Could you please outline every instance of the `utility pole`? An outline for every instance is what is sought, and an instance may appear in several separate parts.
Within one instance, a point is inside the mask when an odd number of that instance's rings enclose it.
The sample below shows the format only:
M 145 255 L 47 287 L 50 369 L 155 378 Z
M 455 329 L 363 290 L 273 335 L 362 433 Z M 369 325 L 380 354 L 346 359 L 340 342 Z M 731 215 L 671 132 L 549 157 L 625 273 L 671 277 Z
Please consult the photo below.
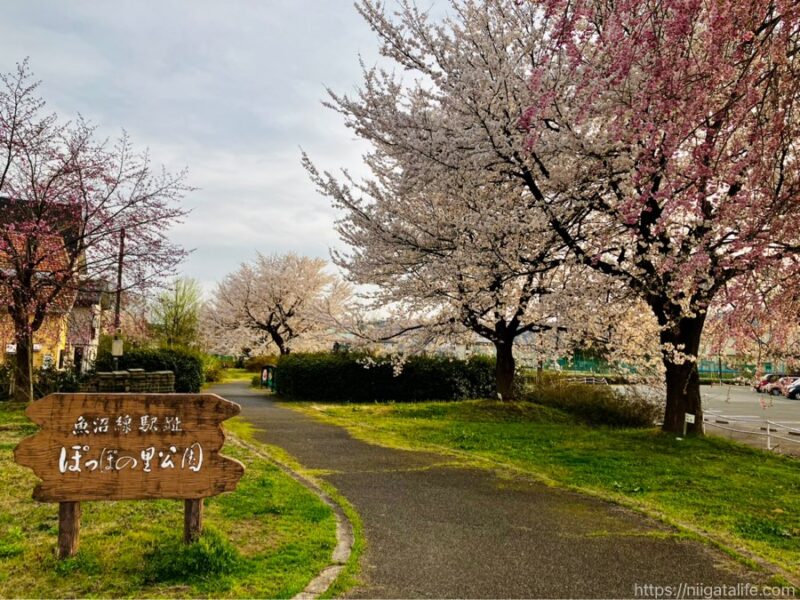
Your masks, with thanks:
M 118 259 L 117 280 L 114 320 L 114 338 L 112 342 L 112 352 L 114 363 L 114 369 L 118 371 L 119 358 L 122 354 L 122 340 L 119 338 L 121 326 L 121 297 L 123 262 L 125 247 L 125 228 L 120 228 L 120 246 Z

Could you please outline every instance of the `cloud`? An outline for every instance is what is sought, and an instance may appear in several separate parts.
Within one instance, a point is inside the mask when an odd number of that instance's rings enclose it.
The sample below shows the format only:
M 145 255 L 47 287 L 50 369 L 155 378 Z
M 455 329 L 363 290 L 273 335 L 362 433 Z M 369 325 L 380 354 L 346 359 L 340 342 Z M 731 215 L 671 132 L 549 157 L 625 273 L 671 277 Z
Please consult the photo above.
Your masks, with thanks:
M 339 91 L 351 91 L 360 79 L 359 53 L 369 62 L 376 60 L 378 43 L 349 2 L 280 0 L 231 2 L 175 0 L 148 3 L 132 0 L 105 2 L 79 0 L 63 3 L 30 0 L 6 5 L 0 27 L 0 70 L 11 71 L 18 60 L 30 55 L 32 70 L 44 82 L 41 91 L 51 109 L 70 117 L 80 113 L 97 124 L 104 135 L 114 136 L 124 127 L 139 148 L 149 147 L 154 160 L 174 170 L 189 166 L 191 184 L 200 188 L 185 199 L 193 213 L 170 234 L 175 240 L 195 250 L 183 270 L 207 287 L 256 253 L 293 251 L 328 258 L 328 248 L 339 243 L 333 228 L 336 215 L 327 200 L 318 196 L 300 165 L 300 145 L 326 170 L 346 166 L 358 174 L 364 146 L 345 128 L 339 116 L 320 106 L 327 85 Z

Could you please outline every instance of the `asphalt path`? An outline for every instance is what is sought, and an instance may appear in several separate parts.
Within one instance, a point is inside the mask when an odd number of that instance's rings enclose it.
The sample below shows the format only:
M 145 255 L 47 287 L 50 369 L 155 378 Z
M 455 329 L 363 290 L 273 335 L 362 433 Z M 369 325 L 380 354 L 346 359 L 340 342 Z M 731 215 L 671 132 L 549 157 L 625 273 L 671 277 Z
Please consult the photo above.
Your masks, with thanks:
M 257 439 L 281 447 L 307 468 L 318 470 L 354 505 L 363 522 L 367 547 L 362 559 L 362 584 L 348 594 L 352 597 L 387 598 L 433 597 L 438 598 L 611 598 L 646 597 L 646 586 L 672 586 L 676 595 L 681 585 L 730 585 L 761 582 L 765 575 L 750 572 L 721 552 L 699 542 L 678 538 L 673 530 L 633 512 L 599 500 L 550 487 L 522 478 L 510 478 L 487 471 L 454 466 L 449 458 L 435 454 L 385 448 L 353 439 L 345 430 L 282 407 L 260 392 L 251 390 L 245 382 L 219 385 L 211 390 L 242 405 L 242 416 L 258 428 Z

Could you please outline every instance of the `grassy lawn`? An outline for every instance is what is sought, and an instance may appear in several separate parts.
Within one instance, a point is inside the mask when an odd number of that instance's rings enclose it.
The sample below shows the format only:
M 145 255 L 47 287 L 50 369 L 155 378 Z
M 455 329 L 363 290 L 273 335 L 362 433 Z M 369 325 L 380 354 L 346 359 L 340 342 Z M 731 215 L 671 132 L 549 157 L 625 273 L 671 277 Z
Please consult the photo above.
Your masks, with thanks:
M 321 597 L 323 599 L 339 597 L 352 588 L 362 583 L 360 576 L 360 558 L 365 549 L 366 545 L 361 518 L 355 509 L 345 497 L 332 485 L 319 477 L 323 472 L 308 469 L 296 461 L 296 459 L 280 447 L 266 444 L 258 441 L 255 434 L 259 431 L 250 423 L 240 418 L 236 418 L 226 422 L 236 436 L 266 452 L 275 460 L 313 481 L 331 498 L 342 508 L 352 527 L 353 539 L 350 556 L 345 565 L 344 569 L 328 589 Z
M 254 376 L 258 375 L 258 373 L 252 372 L 242 368 L 228 368 L 223 371 L 223 375 L 222 382 L 245 381 L 250 382 Z
M 0 479 L 4 488 L 0 500 L 0 597 L 201 597 L 293 597 L 328 563 L 335 544 L 335 520 L 331 509 L 314 495 L 263 458 L 236 444 L 226 444 L 225 454 L 244 462 L 247 470 L 236 491 L 206 500 L 205 531 L 200 542 L 189 547 L 182 545 L 183 501 L 84 502 L 80 551 L 76 557 L 63 561 L 56 560 L 57 505 L 35 503 L 30 496 L 36 480 L 32 472 L 13 463 L 12 450 L 21 438 L 36 431 L 22 413 L 0 408 Z
M 445 403 L 354 405 L 285 404 L 348 428 L 354 435 L 369 442 L 415 449 L 435 449 L 455 452 L 463 459 L 485 467 L 500 464 L 526 472 L 549 483 L 589 492 L 645 511 L 704 534 L 728 548 L 744 550 L 796 575 L 800 574 L 800 462 L 750 448 L 718 438 L 680 440 L 653 430 L 617 429 L 584 426 L 560 411 L 530 403 L 502 403 L 491 400 Z

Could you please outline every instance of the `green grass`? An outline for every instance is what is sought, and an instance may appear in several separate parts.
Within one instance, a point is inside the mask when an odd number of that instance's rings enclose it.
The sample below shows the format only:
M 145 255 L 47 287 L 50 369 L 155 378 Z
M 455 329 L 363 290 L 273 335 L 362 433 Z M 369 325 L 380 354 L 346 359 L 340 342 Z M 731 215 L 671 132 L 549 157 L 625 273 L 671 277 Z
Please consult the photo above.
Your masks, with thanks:
M 348 590 L 360 583 L 360 558 L 364 551 L 366 546 L 362 523 L 359 515 L 355 509 L 343 495 L 333 486 L 320 478 L 323 472 L 306 469 L 280 447 L 261 443 L 256 439 L 255 434 L 258 430 L 250 423 L 238 417 L 227 422 L 228 427 L 238 437 L 257 447 L 277 461 L 309 479 L 317 485 L 335 502 L 341 507 L 351 524 L 353 531 L 353 543 L 350 556 L 341 573 L 321 598 L 333 598 L 341 596 Z
M 183 502 L 174 500 L 83 503 L 80 551 L 75 557 L 62 561 L 56 560 L 57 505 L 36 503 L 30 498 L 36 479 L 30 471 L 13 463 L 12 450 L 21 438 L 35 431 L 20 412 L 0 408 L 0 480 L 4 486 L 0 499 L 0 597 L 293 597 L 328 564 L 335 542 L 335 519 L 331 509 L 312 493 L 257 454 L 237 445 L 226 444 L 225 454 L 243 462 L 247 470 L 236 491 L 206 500 L 204 533 L 199 543 L 189 547 L 182 544 Z
M 221 382 L 245 381 L 249 382 L 256 373 L 240 368 L 229 368 L 223 370 L 222 378 Z
M 457 403 L 435 403 L 364 405 L 286 405 L 346 427 L 356 436 L 370 442 L 408 448 L 452 451 L 463 459 L 484 466 L 506 466 L 530 474 L 550 484 L 571 487 L 632 506 L 704 534 L 723 546 L 745 551 L 796 575 L 800 573 L 800 462 L 718 438 L 682 439 L 650 429 L 615 429 L 582 425 L 558 410 L 529 403 L 502 403 L 494 401 L 472 401 Z

